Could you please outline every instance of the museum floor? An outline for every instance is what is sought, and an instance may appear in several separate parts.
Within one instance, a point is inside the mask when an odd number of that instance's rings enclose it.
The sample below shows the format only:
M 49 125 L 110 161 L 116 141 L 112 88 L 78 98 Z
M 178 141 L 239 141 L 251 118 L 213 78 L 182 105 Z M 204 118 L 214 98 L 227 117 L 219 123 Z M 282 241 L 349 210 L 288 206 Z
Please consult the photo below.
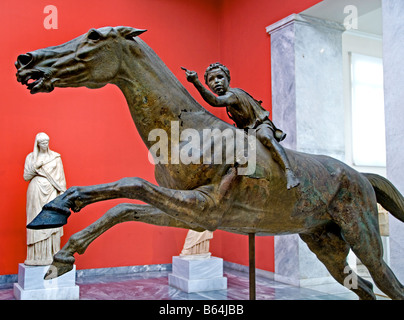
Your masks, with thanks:
M 248 283 L 249 285 L 248 273 L 224 268 L 224 274 L 228 279 L 228 290 L 222 290 L 188 294 L 172 287 L 168 285 L 168 271 L 145 272 L 117 275 L 110 275 L 83 277 L 77 279 L 77 283 L 80 288 L 80 300 L 249 300 Z M 317 289 L 297 287 L 274 281 L 263 277 L 257 276 L 256 281 L 256 292 L 257 300 L 358 300 L 357 296 L 343 287 L 337 284 L 333 285 L 325 285 L 315 288 Z M 14 300 L 12 283 L 8 284 L 3 284 L 0 288 L 0 300 Z M 378 296 L 378 300 L 383 298 Z

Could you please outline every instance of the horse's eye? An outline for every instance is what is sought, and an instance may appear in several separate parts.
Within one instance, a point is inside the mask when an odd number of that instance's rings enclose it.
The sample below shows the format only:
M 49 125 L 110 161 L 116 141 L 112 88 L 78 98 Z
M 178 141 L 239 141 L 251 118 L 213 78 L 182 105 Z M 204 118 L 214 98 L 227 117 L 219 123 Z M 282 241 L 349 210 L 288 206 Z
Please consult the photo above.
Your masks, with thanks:
M 96 41 L 100 39 L 101 37 L 101 36 L 98 31 L 97 31 L 93 29 L 93 30 L 90 31 L 88 35 L 88 39 L 93 40 L 91 41 Z

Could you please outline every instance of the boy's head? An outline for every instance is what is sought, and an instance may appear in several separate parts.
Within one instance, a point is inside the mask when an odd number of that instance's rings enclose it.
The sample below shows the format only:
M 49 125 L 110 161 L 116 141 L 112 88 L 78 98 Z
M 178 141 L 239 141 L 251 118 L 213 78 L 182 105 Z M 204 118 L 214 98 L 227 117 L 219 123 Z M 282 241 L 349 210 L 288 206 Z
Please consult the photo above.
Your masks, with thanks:
M 222 95 L 226 93 L 228 89 L 230 81 L 230 73 L 227 67 L 218 62 L 212 64 L 206 69 L 204 77 L 205 82 L 212 91 L 219 95 Z

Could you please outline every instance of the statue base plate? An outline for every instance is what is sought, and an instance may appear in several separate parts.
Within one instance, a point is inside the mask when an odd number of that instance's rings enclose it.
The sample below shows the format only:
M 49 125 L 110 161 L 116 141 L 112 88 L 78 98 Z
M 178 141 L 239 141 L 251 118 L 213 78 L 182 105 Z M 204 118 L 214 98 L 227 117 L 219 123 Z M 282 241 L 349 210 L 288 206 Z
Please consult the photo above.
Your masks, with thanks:
M 49 267 L 50 266 L 31 266 L 20 263 L 18 273 L 18 283 L 14 283 L 14 295 L 17 300 L 79 300 L 79 286 L 75 285 L 76 271 L 75 265 L 72 270 L 55 279 L 48 280 L 44 280 L 44 277 Z
M 168 277 L 170 285 L 188 293 L 217 290 L 227 290 L 227 278 L 223 276 L 223 259 L 215 257 L 207 258 L 209 259 L 193 260 L 185 259 L 178 256 L 173 257 L 172 269 L 173 271 Z

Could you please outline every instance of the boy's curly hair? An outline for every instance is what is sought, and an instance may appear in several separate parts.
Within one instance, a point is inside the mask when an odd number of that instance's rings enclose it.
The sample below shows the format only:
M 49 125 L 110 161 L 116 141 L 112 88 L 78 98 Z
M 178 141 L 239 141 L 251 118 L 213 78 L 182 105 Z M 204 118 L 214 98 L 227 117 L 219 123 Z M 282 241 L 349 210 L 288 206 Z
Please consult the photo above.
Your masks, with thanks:
M 208 75 L 212 70 L 217 69 L 221 69 L 225 74 L 229 82 L 230 82 L 230 72 L 228 68 L 222 64 L 218 62 L 210 64 L 206 70 L 204 75 L 205 83 L 208 84 L 207 77 L 208 79 Z

